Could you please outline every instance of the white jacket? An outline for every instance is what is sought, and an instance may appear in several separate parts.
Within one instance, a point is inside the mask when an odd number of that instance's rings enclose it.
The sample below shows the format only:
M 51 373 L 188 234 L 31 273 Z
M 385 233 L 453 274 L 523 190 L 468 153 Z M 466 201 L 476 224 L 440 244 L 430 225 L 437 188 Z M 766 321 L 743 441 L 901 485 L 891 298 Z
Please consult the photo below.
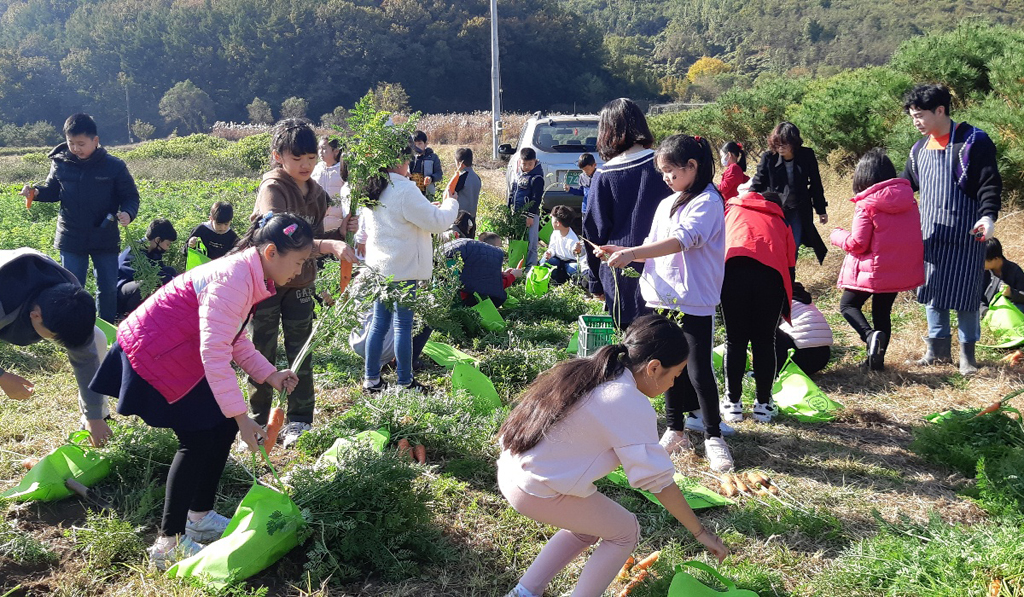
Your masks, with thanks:
M 439 207 L 433 206 L 410 179 L 394 173 L 389 173 L 391 183 L 380 196 L 380 205 L 371 210 L 366 210 L 366 263 L 385 276 L 393 276 L 394 281 L 429 280 L 432 274 L 432 249 L 431 234 L 438 234 L 448 229 L 455 220 L 459 209 L 457 199 L 446 198 Z
M 779 326 L 780 330 L 791 337 L 797 349 L 809 348 L 833 345 L 833 335 L 831 329 L 822 313 L 813 304 L 805 304 L 794 299 L 791 304 L 791 324 L 782 319 Z

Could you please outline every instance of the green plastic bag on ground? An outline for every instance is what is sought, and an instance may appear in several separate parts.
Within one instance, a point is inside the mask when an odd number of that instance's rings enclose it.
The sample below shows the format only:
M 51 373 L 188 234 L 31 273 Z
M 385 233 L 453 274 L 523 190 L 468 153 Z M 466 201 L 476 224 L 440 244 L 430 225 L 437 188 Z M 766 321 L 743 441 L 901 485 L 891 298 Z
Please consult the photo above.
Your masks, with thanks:
M 221 538 L 209 544 L 196 555 L 177 563 L 167 570 L 167 578 L 197 578 L 213 588 L 220 588 L 247 579 L 272 565 L 299 544 L 298 533 L 306 524 L 298 508 L 287 494 L 254 482 L 253 486 L 240 503 Z
M 842 405 L 828 398 L 806 374 L 792 361 L 794 351 L 790 350 L 785 364 L 772 388 L 773 398 L 780 411 L 799 420 L 807 422 L 826 422 L 835 419 L 835 411 L 842 409 Z
M 520 301 L 512 295 L 508 295 L 505 301 L 500 308 L 504 309 L 514 309 L 520 306 Z
M 674 480 L 679 487 L 691 509 L 696 510 L 722 506 L 733 505 L 733 501 L 709 489 L 679 473 L 675 473 Z M 633 488 L 629 483 L 628 478 L 621 467 L 607 475 L 606 479 L 619 486 L 639 492 L 650 501 L 656 504 L 661 504 L 653 494 L 644 490 Z
M 550 238 L 554 230 L 553 225 L 553 218 L 548 217 L 545 224 L 540 228 L 538 236 L 539 240 L 546 244 L 550 244 Z
M 456 363 L 452 373 L 452 383 L 453 389 L 461 389 L 470 393 L 474 399 L 474 409 L 476 415 L 487 415 L 502 406 L 501 400 L 491 380 L 474 366 L 464 363 Z
M 528 251 L 529 245 L 528 241 L 522 240 L 510 240 L 508 252 L 509 266 L 513 268 L 517 267 L 520 261 L 525 259 Z
M 499 332 L 506 330 L 506 324 L 493 302 L 490 298 L 482 298 L 478 293 L 474 293 L 479 303 L 470 308 L 479 314 L 481 319 L 481 324 L 486 331 Z
M 997 343 L 988 347 L 1005 349 L 1017 347 L 1024 343 L 1024 314 L 1008 299 L 1001 294 L 997 294 L 994 298 L 982 320 L 983 323 Z
M 112 345 L 116 341 L 117 327 L 110 323 L 98 317 L 97 317 L 95 325 L 103 332 L 106 338 L 108 347 Z M 101 354 L 100 356 L 102 361 L 103 354 Z
M 206 251 L 207 251 L 202 241 L 199 241 L 196 248 L 187 247 L 186 265 L 185 272 L 203 264 L 213 260 L 207 256 Z
M 575 356 L 579 350 L 579 331 L 577 330 L 573 332 L 573 333 L 568 344 L 567 351 L 570 354 Z
M 341 464 L 339 454 L 343 447 L 350 445 L 357 442 L 370 442 L 376 452 L 382 452 L 390 440 L 390 431 L 384 427 L 375 431 L 369 430 L 361 432 L 351 437 L 339 437 L 317 460 L 317 464 L 332 464 L 336 466 Z
M 438 364 L 448 369 L 453 369 L 457 363 L 465 363 L 473 365 L 479 362 L 476 358 L 454 348 L 449 345 L 433 341 L 427 341 L 422 352 Z
M 757 593 L 744 589 L 738 589 L 735 583 L 718 572 L 712 567 L 697 561 L 688 561 L 676 566 L 674 575 L 668 592 L 668 597 L 758 597 Z M 714 577 L 726 587 L 726 592 L 721 592 L 706 586 L 693 576 L 683 569 L 689 567 L 701 570 Z
M 85 448 L 81 445 L 89 439 L 89 432 L 84 430 L 71 433 L 66 444 L 59 447 L 40 459 L 38 463 L 29 470 L 18 485 L 7 490 L 0 496 L 18 501 L 54 501 L 71 496 L 73 492 L 65 486 L 66 479 L 72 478 L 90 488 L 110 473 L 110 462 L 95 450 Z
M 546 265 L 538 265 L 531 268 L 526 278 L 526 293 L 533 296 L 542 296 L 548 291 L 553 268 Z

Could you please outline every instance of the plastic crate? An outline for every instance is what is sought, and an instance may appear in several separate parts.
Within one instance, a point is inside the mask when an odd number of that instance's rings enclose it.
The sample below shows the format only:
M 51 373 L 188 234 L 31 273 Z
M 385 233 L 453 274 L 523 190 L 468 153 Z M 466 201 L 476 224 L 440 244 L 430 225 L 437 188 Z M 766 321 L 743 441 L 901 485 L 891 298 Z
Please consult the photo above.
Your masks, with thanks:
M 612 316 L 602 315 L 581 315 L 578 320 L 579 333 L 578 338 L 578 349 L 577 356 L 582 357 L 592 356 L 600 347 L 612 344 L 612 338 L 615 333 L 614 322 Z

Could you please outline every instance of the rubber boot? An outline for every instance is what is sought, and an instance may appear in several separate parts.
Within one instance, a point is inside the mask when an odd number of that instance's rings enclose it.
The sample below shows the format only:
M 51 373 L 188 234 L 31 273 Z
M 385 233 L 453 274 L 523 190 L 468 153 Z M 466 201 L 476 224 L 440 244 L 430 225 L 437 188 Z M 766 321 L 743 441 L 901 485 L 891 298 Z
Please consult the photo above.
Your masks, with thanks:
M 978 367 L 975 357 L 975 350 L 976 344 L 972 342 L 970 343 L 960 343 L 960 350 L 959 371 L 961 375 L 966 377 L 977 373 Z
M 929 366 L 938 363 L 951 363 L 951 338 L 925 338 L 927 350 L 925 355 L 920 359 L 913 363 L 919 366 Z
M 888 342 L 888 338 L 884 332 L 877 331 L 873 331 L 868 335 L 867 342 L 867 355 L 866 368 L 873 371 L 884 371 L 884 356 Z

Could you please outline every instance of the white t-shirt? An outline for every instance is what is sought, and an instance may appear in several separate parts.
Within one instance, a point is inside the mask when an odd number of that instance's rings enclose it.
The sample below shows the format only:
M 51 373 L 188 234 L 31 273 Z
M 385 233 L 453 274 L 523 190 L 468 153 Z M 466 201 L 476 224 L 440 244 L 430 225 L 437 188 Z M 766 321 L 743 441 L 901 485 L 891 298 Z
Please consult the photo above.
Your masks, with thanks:
M 577 261 L 577 255 L 573 252 L 580 238 L 570 228 L 564 236 L 557 230 L 553 231 L 550 237 L 547 251 L 545 252 L 545 256 L 551 256 L 556 257 L 564 261 Z

